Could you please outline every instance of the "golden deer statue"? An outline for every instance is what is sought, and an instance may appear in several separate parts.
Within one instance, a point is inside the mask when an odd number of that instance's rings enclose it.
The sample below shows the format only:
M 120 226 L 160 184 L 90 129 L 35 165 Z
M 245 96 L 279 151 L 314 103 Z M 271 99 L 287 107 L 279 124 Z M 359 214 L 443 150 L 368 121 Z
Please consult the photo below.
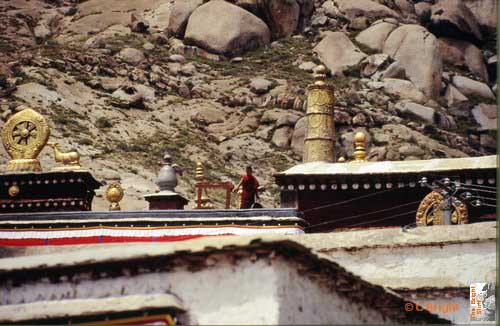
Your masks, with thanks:
M 75 150 L 68 152 L 61 152 L 57 143 L 48 142 L 47 145 L 53 148 L 55 160 L 58 163 L 62 164 L 62 167 L 55 168 L 58 169 L 70 169 L 81 168 L 79 160 L 80 160 L 80 154 Z

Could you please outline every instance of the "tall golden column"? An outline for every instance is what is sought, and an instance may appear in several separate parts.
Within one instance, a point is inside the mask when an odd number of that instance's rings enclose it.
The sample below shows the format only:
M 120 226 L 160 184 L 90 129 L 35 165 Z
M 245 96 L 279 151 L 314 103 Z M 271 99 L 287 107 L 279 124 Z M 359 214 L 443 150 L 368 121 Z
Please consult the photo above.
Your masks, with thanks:
M 315 82 L 307 88 L 308 93 L 307 98 L 307 110 L 306 114 L 307 122 L 307 129 L 304 144 L 304 154 L 303 159 L 304 163 L 317 161 L 334 162 L 335 158 L 334 148 L 335 142 L 334 109 L 333 111 L 334 97 L 333 87 L 325 83 L 326 77 L 326 68 L 322 65 L 317 68 L 314 76 Z

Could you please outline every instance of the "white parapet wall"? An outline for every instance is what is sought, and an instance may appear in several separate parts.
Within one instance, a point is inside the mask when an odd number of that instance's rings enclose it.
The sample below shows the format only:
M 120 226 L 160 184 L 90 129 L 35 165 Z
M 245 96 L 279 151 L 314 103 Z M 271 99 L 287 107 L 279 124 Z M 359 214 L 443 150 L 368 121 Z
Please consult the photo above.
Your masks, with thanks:
M 445 318 L 460 324 L 469 323 L 469 288 L 471 283 L 496 283 L 497 268 L 496 261 L 496 239 L 497 231 L 495 222 L 487 222 L 464 225 L 423 227 L 406 230 L 400 228 L 378 229 L 322 234 L 313 234 L 297 237 L 297 240 L 314 251 L 328 257 L 352 272 L 371 282 L 393 290 L 404 297 Z

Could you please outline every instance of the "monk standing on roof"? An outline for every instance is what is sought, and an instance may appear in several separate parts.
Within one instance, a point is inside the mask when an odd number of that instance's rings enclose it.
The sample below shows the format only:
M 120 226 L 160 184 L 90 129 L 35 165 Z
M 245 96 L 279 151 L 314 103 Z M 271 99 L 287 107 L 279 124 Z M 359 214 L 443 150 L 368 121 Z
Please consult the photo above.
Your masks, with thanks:
M 255 198 L 259 199 L 258 191 L 259 185 L 258 180 L 252 175 L 253 171 L 251 166 L 246 167 L 246 174 L 242 177 L 237 185 L 232 192 L 237 192 L 240 186 L 242 186 L 241 209 L 245 209 L 252 208 L 255 202 Z

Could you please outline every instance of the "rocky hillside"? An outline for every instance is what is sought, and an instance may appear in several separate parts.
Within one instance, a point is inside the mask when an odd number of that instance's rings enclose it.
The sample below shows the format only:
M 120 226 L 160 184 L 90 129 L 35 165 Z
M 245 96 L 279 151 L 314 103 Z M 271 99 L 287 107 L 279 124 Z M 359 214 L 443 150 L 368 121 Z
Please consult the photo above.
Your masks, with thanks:
M 165 149 L 184 170 L 178 190 L 193 200 L 195 162 L 203 161 L 209 179 L 237 181 L 245 166 L 251 163 L 266 190 L 263 201 L 267 207 L 278 205 L 278 190 L 273 185 L 273 174 L 300 162 L 305 128 L 305 93 L 315 67 L 322 62 L 329 70 L 336 92 L 337 153 L 352 159 L 354 133 L 362 129 L 368 134 L 369 160 L 407 160 L 487 155 L 496 152 L 496 0 L 444 0 L 440 1 L 394 0 L 118 0 L 11 0 L 0 2 L 0 100 L 1 126 L 12 114 L 28 106 L 37 110 L 50 119 L 53 139 L 65 150 L 75 148 L 83 155 L 82 164 L 104 183 L 119 177 L 126 190 L 125 209 L 145 209 L 147 205 L 142 196 L 155 190 L 154 180 Z M 42 154 L 42 164 L 47 169 L 54 165 L 52 152 L 47 147 Z M 106 209 L 100 190 L 94 209 Z M 3 165 L 8 158 L 2 150 L 0 161 Z M 211 195 L 220 202 L 221 194 L 212 191 Z

